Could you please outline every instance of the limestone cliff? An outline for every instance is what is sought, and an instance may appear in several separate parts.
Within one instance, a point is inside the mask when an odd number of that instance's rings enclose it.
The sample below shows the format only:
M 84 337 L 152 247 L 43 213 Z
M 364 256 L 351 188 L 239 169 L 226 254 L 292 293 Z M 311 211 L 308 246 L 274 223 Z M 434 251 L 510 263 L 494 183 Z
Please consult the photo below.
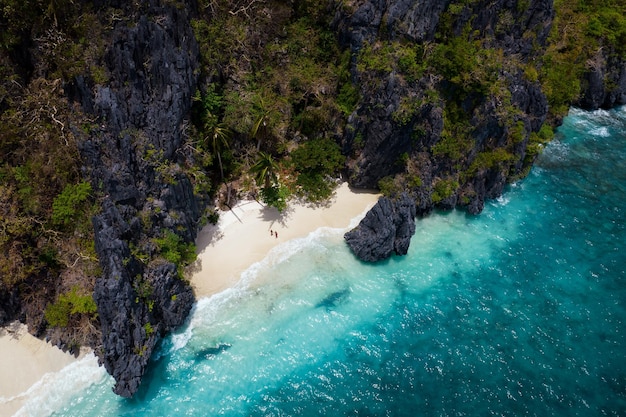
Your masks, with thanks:
M 388 42 L 395 48 L 412 43 L 434 47 L 442 36 L 464 37 L 463 33 L 474 32 L 475 39 L 466 45 L 471 48 L 477 46 L 494 51 L 492 68 L 483 68 L 476 62 L 476 80 L 456 80 L 465 68 L 425 68 L 416 74 L 411 74 L 400 65 L 385 73 L 355 62 L 352 68 L 353 77 L 360 88 L 361 99 L 349 120 L 350 129 L 344 139 L 345 152 L 353 155 L 350 165 L 350 179 L 355 186 L 376 187 L 380 180 L 389 175 L 411 177 L 420 185 L 411 185 L 408 177 L 400 187 L 415 197 L 421 213 L 427 212 L 435 205 L 442 207 L 465 206 L 472 213 L 481 212 L 485 198 L 494 198 L 501 193 L 508 179 L 518 177 L 533 160 L 525 157 L 530 134 L 539 131 L 547 116 L 548 106 L 538 82 L 527 80 L 520 68 L 541 55 L 541 49 L 533 45 L 545 45 L 553 13 L 551 2 L 539 1 L 530 2 L 528 9 L 520 9 L 515 2 L 472 2 L 468 5 L 456 7 L 454 15 L 447 2 L 363 1 L 354 13 L 341 17 L 337 23 L 356 58 L 377 42 Z M 484 155 L 500 150 L 507 152 L 506 161 L 479 165 Z M 461 149 L 446 149 L 445 143 L 447 136 L 457 136 L 469 134 Z M 437 193 L 437 186 L 443 182 L 456 185 Z M 478 72 L 485 72 L 485 85 L 479 85 Z M 454 131 L 462 123 L 464 132 Z M 444 11 L 447 22 L 440 24 Z M 389 53 L 381 47 L 377 54 Z M 450 50 L 443 54 L 462 52 Z M 534 37 L 525 36 L 530 31 Z
M 585 74 L 583 79 L 584 83 L 583 93 L 581 97 L 575 104 L 582 108 L 592 110 L 600 108 L 611 108 L 619 105 L 626 104 L 626 66 L 624 62 L 611 48 L 601 48 L 594 52 L 592 59 L 588 63 L 588 70 Z
M 344 151 L 350 156 L 348 163 L 351 184 L 362 187 L 385 187 L 391 195 L 407 191 L 415 201 L 418 215 L 423 215 L 435 208 L 448 209 L 460 207 L 475 215 L 483 210 L 484 200 L 499 197 L 508 183 L 524 176 L 532 164 L 542 144 L 549 114 L 549 100 L 534 68 L 548 67 L 543 57 L 551 42 L 549 38 L 555 13 L 553 1 L 537 0 L 526 2 L 523 8 L 518 2 L 500 1 L 443 2 L 433 1 L 365 1 L 354 2 L 350 13 L 339 14 L 335 22 L 345 44 L 352 52 L 352 77 L 359 89 L 360 99 L 348 120 L 349 127 L 343 138 Z M 624 89 L 626 65 L 614 52 L 600 49 L 587 67 L 582 95 L 572 103 L 588 108 L 608 107 L 625 103 Z M 415 69 L 406 64 L 406 56 L 415 56 L 424 63 Z M 364 238 L 362 245 L 373 245 Z M 375 54 L 388 60 L 374 59 Z M 379 230 L 380 237 L 388 233 Z
M 101 213 L 94 218 L 96 249 L 103 268 L 102 276 L 97 280 L 94 293 L 103 337 L 102 348 L 98 353 L 106 369 L 116 380 L 114 391 L 121 396 L 130 397 L 136 392 L 158 338 L 184 323 L 194 301 L 192 289 L 182 278 L 171 260 L 159 256 L 159 241 L 165 235 L 182 245 L 195 239 L 200 209 L 189 179 L 179 167 L 184 161 L 180 153 L 185 127 L 197 81 L 194 71 L 198 58 L 198 49 L 189 24 L 189 12 L 163 3 L 127 11 L 127 21 L 120 22 L 111 33 L 105 59 L 109 81 L 90 89 L 78 80 L 73 88 L 85 110 L 97 117 L 98 123 L 80 149 L 85 159 L 85 170 L 94 183 L 101 185 L 104 196 Z

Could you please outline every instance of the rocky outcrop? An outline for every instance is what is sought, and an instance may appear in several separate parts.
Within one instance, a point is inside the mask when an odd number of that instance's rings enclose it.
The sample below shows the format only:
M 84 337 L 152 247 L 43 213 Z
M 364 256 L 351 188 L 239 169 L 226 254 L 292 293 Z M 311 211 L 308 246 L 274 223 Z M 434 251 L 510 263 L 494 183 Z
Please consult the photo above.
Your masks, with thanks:
M 345 241 L 358 258 L 364 261 L 373 262 L 387 258 L 394 253 L 398 255 L 405 255 L 408 250 L 411 238 L 415 232 L 415 223 L 416 209 L 414 201 L 404 192 L 397 200 L 392 200 L 386 197 L 382 197 L 360 222 L 358 226 L 344 235 Z
M 94 218 L 95 242 L 103 273 L 96 283 L 94 294 L 103 337 L 102 346 L 97 352 L 106 369 L 115 379 L 114 393 L 131 398 L 138 388 L 155 345 L 161 337 L 184 322 L 194 302 L 194 295 L 187 281 L 182 280 L 176 266 L 161 255 L 160 240 L 169 233 L 175 243 L 182 245 L 194 241 L 201 205 L 194 195 L 191 183 L 183 169 L 184 153 L 180 152 L 184 139 L 183 132 L 196 86 L 198 50 L 190 25 L 188 11 L 166 2 L 151 2 L 150 6 L 121 6 L 128 8 L 122 14 L 128 21 L 120 21 L 111 33 L 110 46 L 105 54 L 108 81 L 102 85 L 89 86 L 86 80 L 79 77 L 69 89 L 69 95 L 98 120 L 81 149 L 85 164 L 85 175 L 90 177 L 104 195 L 101 213 Z
M 355 2 L 355 11 L 349 17 L 345 16 L 345 20 L 336 22 L 340 29 L 340 33 L 344 41 L 350 44 L 352 50 L 359 50 L 364 43 L 374 43 L 383 34 L 387 34 L 390 38 L 406 37 L 413 41 L 421 41 L 434 38 L 441 13 L 447 8 L 451 0 L 429 1 L 397 0 L 367 0 Z
M 515 2 L 505 1 L 488 2 L 477 1 L 462 5 L 433 1 L 410 2 L 398 0 L 356 2 L 354 13 L 337 17 L 335 23 L 346 46 L 353 52 L 352 77 L 359 89 L 360 99 L 349 118 L 342 144 L 348 159 L 348 172 L 351 185 L 358 187 L 378 187 L 381 180 L 392 184 L 395 192 L 406 191 L 415 202 L 417 215 L 425 215 L 435 207 L 446 209 L 462 207 L 474 214 L 481 213 L 486 199 L 498 197 L 511 179 L 521 177 L 534 160 L 528 149 L 532 134 L 539 131 L 548 114 L 547 101 L 537 81 L 529 80 L 523 73 L 523 64 L 537 58 L 546 43 L 554 13 L 551 1 L 537 0 L 529 2 L 528 8 L 519 8 Z M 456 81 L 454 61 L 432 61 L 441 64 L 451 64 L 451 68 L 422 67 L 419 77 L 393 61 L 393 55 L 381 48 L 379 55 L 389 54 L 391 71 L 379 71 L 376 63 L 369 67 L 363 51 L 383 42 L 393 42 L 396 58 L 399 49 L 415 43 L 430 43 L 431 52 L 441 38 L 461 36 L 469 28 L 481 43 L 481 48 L 490 48 L 502 57 L 503 64 L 497 68 L 476 68 L 478 73 L 491 73 L 483 86 L 475 80 Z M 382 248 L 372 257 L 376 243 L 358 246 L 357 257 L 379 259 L 379 255 L 390 253 L 388 233 L 368 233 L 373 240 L 376 236 Z M 385 214 L 381 207 L 376 207 L 373 219 Z M 422 49 L 422 56 L 437 56 Z M 514 61 L 521 63 L 516 67 L 505 63 Z M 494 55 L 487 60 L 499 59 Z
M 615 106 L 626 104 L 626 61 L 617 54 L 610 48 L 600 48 L 595 54 L 593 59 L 588 63 L 589 71 L 585 74 L 583 86 L 584 85 L 582 97 L 576 105 L 585 109 L 611 108 Z
M 548 118 L 548 101 L 540 83 L 536 66 L 546 49 L 555 14 L 553 2 L 549 0 L 530 0 L 521 8 L 520 3 L 506 0 L 459 2 L 426 0 L 415 2 L 400 0 L 362 0 L 353 2 L 349 13 L 338 13 L 335 22 L 345 47 L 350 49 L 353 57 L 351 71 L 353 82 L 359 89 L 360 97 L 343 137 L 343 148 L 348 157 L 348 173 L 351 184 L 357 187 L 380 187 L 391 193 L 407 192 L 415 201 L 418 215 L 425 215 L 435 207 L 443 209 L 463 208 L 472 214 L 481 213 L 486 200 L 500 197 L 507 183 L 525 176 L 541 146 L 542 127 Z M 586 64 L 588 72 L 582 81 L 583 94 L 575 105 L 588 109 L 607 108 L 626 103 L 626 65 L 622 56 L 611 46 L 600 48 Z M 358 257 L 377 259 L 379 254 L 390 254 L 388 233 L 366 233 L 373 240 L 356 247 Z M 377 205 L 373 210 L 372 219 L 389 213 Z M 373 257 L 369 254 L 374 251 L 376 237 L 383 249 Z M 413 67 L 407 59 L 413 52 L 419 65 Z M 558 123 L 559 115 L 552 114 L 550 123 Z

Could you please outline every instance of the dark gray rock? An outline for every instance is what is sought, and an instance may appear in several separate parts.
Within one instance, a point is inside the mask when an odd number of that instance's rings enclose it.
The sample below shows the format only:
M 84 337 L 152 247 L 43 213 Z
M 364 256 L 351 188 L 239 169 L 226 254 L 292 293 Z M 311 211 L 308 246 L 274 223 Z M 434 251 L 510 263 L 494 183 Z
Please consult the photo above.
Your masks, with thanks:
M 176 266 L 171 263 L 165 263 L 149 269 L 144 273 L 144 277 L 151 285 L 153 289 L 152 297 L 155 302 L 152 314 L 161 327 L 162 333 L 167 333 L 177 328 L 184 323 L 188 315 L 195 300 L 193 292 L 190 286 L 184 281 L 179 278 Z
M 341 39 L 348 43 L 353 51 L 358 51 L 364 43 L 373 43 L 381 37 L 389 36 L 393 38 L 404 37 L 414 41 L 431 40 L 435 33 L 441 13 L 449 6 L 450 0 L 427 0 L 423 1 L 405 0 L 365 0 L 357 3 L 355 12 L 348 16 L 339 15 L 333 24 L 338 28 Z
M 124 397 L 132 397 L 139 387 L 155 345 L 162 336 L 184 323 L 195 300 L 191 286 L 180 277 L 176 266 L 164 260 L 154 260 L 159 250 L 153 242 L 167 230 L 175 233 L 185 242 L 192 242 L 196 236 L 196 224 L 201 212 L 190 181 L 179 167 L 181 156 L 177 152 L 184 140 L 182 133 L 197 81 L 198 48 L 192 32 L 187 8 L 178 8 L 168 2 L 155 1 L 142 5 L 124 5 L 124 13 L 133 23 L 121 22 L 113 29 L 109 47 L 104 57 L 109 78 L 107 84 L 86 88 L 86 80 L 77 79 L 70 91 L 86 112 L 90 112 L 98 118 L 98 125 L 82 145 L 81 152 L 85 162 L 85 172 L 105 195 L 101 213 L 94 218 L 95 242 L 103 273 L 96 283 L 94 292 L 102 333 L 102 347 L 96 350 L 102 363 L 115 380 L 114 392 Z M 158 203 L 159 211 L 153 210 Z
M 410 245 L 410 241 L 415 232 L 415 227 L 416 207 L 414 201 L 404 192 L 399 199 L 395 203 L 395 215 L 394 222 L 396 229 L 394 245 L 394 252 L 398 255 L 406 255 Z
M 364 261 L 373 262 L 388 258 L 394 253 L 398 255 L 405 255 L 408 250 L 411 238 L 415 232 L 415 225 L 416 207 L 414 201 L 404 192 L 398 200 L 392 200 L 386 197 L 382 197 L 360 222 L 358 226 L 345 234 L 344 238 L 349 247 L 358 258 Z
M 3 286 L 4 287 L 0 287 L 0 326 L 4 326 L 9 324 L 17 315 L 20 310 L 20 301 L 19 294 L 17 289 L 7 289 Z
M 601 108 L 611 108 L 620 105 L 626 104 L 626 61 L 609 48 L 601 48 L 596 53 L 593 61 L 589 63 L 589 70 L 585 75 L 583 93 L 580 100 L 576 103 L 579 107 L 590 110 Z
M 338 15 L 335 22 L 345 46 L 353 51 L 352 75 L 360 94 L 360 99 L 350 117 L 342 139 L 343 151 L 347 156 L 347 173 L 351 186 L 363 188 L 376 188 L 382 179 L 394 178 L 394 187 L 408 191 L 415 200 L 420 216 L 429 213 L 435 205 L 442 210 L 465 206 L 472 213 L 480 213 L 486 199 L 497 197 L 511 179 L 521 177 L 532 161 L 526 155 L 530 134 L 540 129 L 548 114 L 548 105 L 539 83 L 528 81 L 521 72 L 503 69 L 497 75 L 508 90 L 498 95 L 475 88 L 463 92 L 463 87 L 428 71 L 417 81 L 400 73 L 401 69 L 385 72 L 356 65 L 357 55 L 365 43 L 372 45 L 379 40 L 394 40 L 438 43 L 436 36 L 460 36 L 469 25 L 476 37 L 483 33 L 490 47 L 503 51 L 504 56 L 527 62 L 539 59 L 547 40 L 554 14 L 553 2 L 546 0 L 532 0 L 524 9 L 511 0 L 479 1 L 461 4 L 456 1 L 454 14 L 447 15 L 445 30 L 437 33 L 441 28 L 440 18 L 453 2 L 428 0 L 413 2 L 402 0 L 360 0 L 351 15 Z M 442 141 L 444 135 L 460 135 L 452 129 L 444 130 L 444 117 L 449 100 L 454 100 L 459 114 L 467 115 L 468 121 L 463 132 L 467 137 L 460 156 L 434 148 Z M 484 164 L 494 152 L 507 152 L 511 157 L 493 164 Z M 521 123 L 524 127 L 521 136 L 512 141 L 513 131 Z M 434 192 L 438 184 L 446 184 L 446 196 Z
M 392 38 L 400 36 L 404 36 L 414 41 L 421 41 L 433 38 L 438 25 L 441 13 L 446 9 L 451 2 L 450 0 L 428 1 L 400 0 L 389 1 L 386 12 L 387 22 L 387 30 Z

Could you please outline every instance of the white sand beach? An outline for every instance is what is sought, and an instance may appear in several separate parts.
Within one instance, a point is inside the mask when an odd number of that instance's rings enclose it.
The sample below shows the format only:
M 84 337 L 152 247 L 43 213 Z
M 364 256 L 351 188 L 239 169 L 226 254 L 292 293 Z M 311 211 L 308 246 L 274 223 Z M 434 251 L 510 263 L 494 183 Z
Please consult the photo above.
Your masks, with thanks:
M 207 297 L 222 291 L 236 284 L 245 270 L 255 263 L 262 260 L 275 247 L 292 239 L 303 237 L 322 227 L 347 228 L 352 220 L 363 214 L 377 202 L 379 195 L 372 192 L 354 192 L 344 183 L 337 189 L 333 198 L 325 205 L 313 206 L 290 202 L 288 209 L 282 213 L 254 201 L 241 201 L 230 211 L 220 213 L 220 219 L 217 225 L 208 225 L 199 233 L 196 243 L 198 250 L 198 259 L 190 276 L 197 298 Z M 0 416 L 10 416 L 16 413 L 28 399 L 29 389 L 48 374 L 58 372 L 76 361 L 75 357 L 28 334 L 24 326 L 20 325 L 0 331 Z M 278 233 L 271 236 L 270 231 Z
M 57 372 L 75 361 L 75 357 L 35 337 L 28 333 L 25 325 L 16 323 L 0 331 L 0 367 L 2 371 L 0 375 L 0 416 L 10 416 L 17 412 L 27 398 L 29 388 L 43 378 L 45 374 Z
M 371 192 L 356 192 L 351 190 L 346 182 L 336 189 L 334 197 L 325 205 L 319 207 L 291 202 L 288 209 L 282 213 L 271 207 L 266 207 L 256 201 L 242 201 L 231 210 L 220 214 L 220 219 L 217 225 L 208 225 L 199 234 L 197 240 L 199 268 L 191 275 L 191 282 L 198 298 L 206 297 L 224 290 L 234 285 L 240 279 L 241 273 L 255 263 L 262 260 L 276 246 L 293 239 L 303 237 L 322 227 L 339 228 L 348 228 L 352 219 L 365 214 L 378 200 L 379 194 Z M 271 235 L 271 231 L 277 233 L 277 237 Z

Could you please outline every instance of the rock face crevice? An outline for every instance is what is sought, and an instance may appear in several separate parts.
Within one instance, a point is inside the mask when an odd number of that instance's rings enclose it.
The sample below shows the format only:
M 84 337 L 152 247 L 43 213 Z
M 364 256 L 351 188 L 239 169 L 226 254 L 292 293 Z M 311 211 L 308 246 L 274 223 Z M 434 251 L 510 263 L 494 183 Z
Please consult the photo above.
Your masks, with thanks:
M 584 109 L 592 110 L 600 108 L 610 108 L 621 105 L 626 104 L 626 64 L 622 58 L 609 48 L 601 48 L 596 52 L 592 61 L 588 63 L 589 70 L 584 77 L 584 87 L 582 96 L 576 105 Z
M 184 323 L 195 300 L 189 283 L 182 280 L 176 266 L 161 256 L 158 240 L 168 233 L 175 234 L 182 243 L 191 242 L 195 239 L 201 204 L 194 195 L 191 182 L 182 169 L 183 161 L 179 151 L 185 139 L 184 131 L 197 81 L 198 48 L 190 26 L 189 9 L 153 2 L 136 10 L 128 9 L 129 21 L 120 22 L 111 32 L 110 45 L 104 56 L 109 81 L 92 89 L 80 78 L 76 80 L 73 90 L 84 111 L 97 116 L 97 125 L 91 131 L 81 150 L 85 163 L 85 173 L 104 195 L 101 212 L 94 219 L 95 245 L 103 273 L 96 283 L 94 293 L 103 337 L 101 349 L 97 352 L 106 369 L 115 379 L 114 392 L 124 397 L 132 397 L 138 389 L 152 352 L 159 338 Z

